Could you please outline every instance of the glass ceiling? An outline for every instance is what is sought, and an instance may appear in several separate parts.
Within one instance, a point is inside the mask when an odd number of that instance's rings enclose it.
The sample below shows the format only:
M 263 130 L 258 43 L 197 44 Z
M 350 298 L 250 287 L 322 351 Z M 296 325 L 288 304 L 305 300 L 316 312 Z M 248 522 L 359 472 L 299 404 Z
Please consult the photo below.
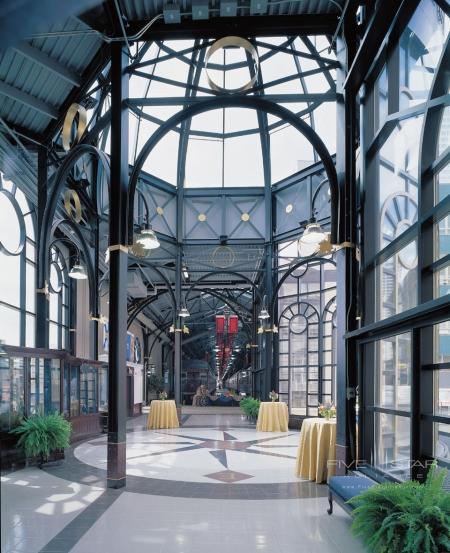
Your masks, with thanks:
M 145 171 L 175 186 L 196 187 L 252 187 L 275 183 L 317 161 L 315 153 L 309 143 L 299 132 L 277 118 L 251 109 L 225 108 L 200 114 L 170 132 L 160 141 L 143 165 Z M 333 52 L 328 52 L 329 43 L 326 37 L 299 37 L 259 38 L 252 42 L 258 53 L 260 65 L 254 90 L 243 94 L 263 96 L 300 115 L 321 137 L 332 155 L 335 151 L 336 139 L 335 110 L 335 71 L 337 63 Z M 189 103 L 219 94 L 211 89 L 205 66 L 205 55 L 213 40 L 182 40 L 140 44 L 136 60 L 132 64 L 130 83 L 130 137 L 129 160 L 133 164 L 143 145 L 159 126 Z M 209 77 L 222 87 L 236 88 L 249 81 L 255 66 L 251 56 L 241 48 L 225 48 L 212 55 L 208 64 Z M 102 138 L 105 151 L 109 150 L 109 130 Z M 108 97 L 101 111 L 106 112 L 110 107 Z M 268 162 L 266 168 L 266 181 L 263 162 Z

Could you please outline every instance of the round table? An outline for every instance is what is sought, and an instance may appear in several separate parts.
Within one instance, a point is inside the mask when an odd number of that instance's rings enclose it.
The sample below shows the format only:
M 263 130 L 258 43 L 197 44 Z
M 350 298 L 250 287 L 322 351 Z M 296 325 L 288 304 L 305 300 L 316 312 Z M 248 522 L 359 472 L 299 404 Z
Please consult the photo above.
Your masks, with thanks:
M 179 423 L 175 401 L 173 400 L 152 400 L 147 422 L 147 429 L 179 428 Z
M 320 483 L 326 481 L 335 473 L 336 431 L 336 419 L 315 418 L 303 419 L 300 435 L 299 444 L 297 455 L 296 475 L 302 478 Z
M 256 429 L 257 431 L 272 432 L 288 432 L 288 411 L 287 404 L 283 402 L 274 402 L 261 402 L 260 405 Z

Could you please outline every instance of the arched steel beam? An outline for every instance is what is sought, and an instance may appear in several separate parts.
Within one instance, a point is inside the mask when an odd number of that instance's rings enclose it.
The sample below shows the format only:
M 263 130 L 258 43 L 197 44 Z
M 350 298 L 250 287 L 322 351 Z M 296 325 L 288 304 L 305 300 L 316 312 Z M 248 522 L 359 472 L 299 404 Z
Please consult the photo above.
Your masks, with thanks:
M 249 336 L 251 335 L 251 329 L 246 330 L 249 326 L 249 324 L 243 319 L 242 315 L 237 312 L 235 307 L 229 299 L 223 296 L 219 293 L 211 289 L 208 289 L 208 294 L 209 294 L 224 302 L 233 312 L 237 315 L 239 319 L 242 323 L 244 328 Z M 251 315 L 251 311 L 249 311 L 249 315 Z
M 326 263 L 330 263 L 336 266 L 336 263 L 331 259 L 321 257 L 313 258 L 315 257 L 310 257 L 301 260 L 301 261 L 293 265 L 283 276 L 279 281 L 274 291 L 270 308 L 270 314 L 273 321 L 274 319 L 274 315 L 275 305 L 278 295 L 278 293 L 282 285 L 289 276 L 297 269 L 302 266 L 310 263 L 319 262 L 319 264 Z
M 158 299 L 158 296 L 150 296 L 144 300 L 137 306 L 135 306 L 128 316 L 127 323 L 127 329 L 129 329 L 131 325 L 138 315 L 147 307 L 152 303 Z M 168 291 L 162 291 L 162 294 L 166 293 Z
M 49 246 L 49 253 L 53 244 L 59 242 L 67 242 L 83 253 L 83 257 L 86 264 L 89 286 L 89 306 L 91 315 L 98 317 L 98 308 L 97 293 L 95 281 L 95 272 L 94 267 L 90 253 L 90 249 L 79 226 L 75 222 L 70 219 L 62 219 L 55 222 L 52 227 L 50 236 L 54 237 Z M 56 229 L 63 224 L 69 226 L 80 242 L 80 247 L 68 237 L 63 237 L 59 238 L 54 236 Z
M 75 163 L 84 155 L 92 155 L 96 157 L 102 165 L 109 183 L 110 166 L 108 157 L 105 153 L 91 145 L 85 144 L 81 144 L 74 147 L 67 155 L 57 173 L 54 180 L 54 183 L 48 198 L 43 217 L 39 243 L 37 274 L 37 288 L 44 288 L 46 280 L 48 279 L 49 263 L 49 245 L 51 229 L 57 206 L 57 204 L 68 177 Z
M 171 284 L 164 274 L 157 268 L 153 266 L 147 266 L 152 270 L 158 274 L 167 286 L 167 291 L 171 298 L 171 302 L 175 314 L 176 310 L 176 301 L 174 293 Z M 158 298 L 158 295 L 154 296 L 151 296 L 148 298 L 133 311 L 128 317 L 127 327 L 128 329 L 138 314 L 149 305 Z
M 219 274 L 224 274 L 237 276 L 238 278 L 243 280 L 251 286 L 255 290 L 257 294 L 259 299 L 261 300 L 261 294 L 257 286 L 254 282 L 244 275 L 240 273 L 232 271 L 222 270 L 215 270 L 217 271 L 212 271 L 204 275 L 191 285 L 187 292 L 185 296 L 185 301 L 187 301 L 190 294 L 195 289 L 197 285 L 205 280 L 210 277 Z
M 317 152 L 324 166 L 329 181 L 331 196 L 331 243 L 339 243 L 339 229 L 340 193 L 336 170 L 332 158 L 325 145 L 316 132 L 306 123 L 286 108 L 265 99 L 257 97 L 233 96 L 221 96 L 188 106 L 168 119 L 165 123 L 154 132 L 144 145 L 137 159 L 130 178 L 129 197 L 128 232 L 129 240 L 132 239 L 134 227 L 134 197 L 137 184 L 140 173 L 146 160 L 158 142 L 171 130 L 184 121 L 201 113 L 227 107 L 239 107 L 260 110 L 271 114 L 290 124 L 306 138 Z

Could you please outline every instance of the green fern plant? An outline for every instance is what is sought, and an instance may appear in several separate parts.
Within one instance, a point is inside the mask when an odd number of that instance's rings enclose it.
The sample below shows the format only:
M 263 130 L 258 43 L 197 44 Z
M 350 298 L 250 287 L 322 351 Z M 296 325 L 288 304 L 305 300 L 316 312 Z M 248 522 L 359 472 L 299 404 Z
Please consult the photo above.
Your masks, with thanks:
M 260 405 L 260 400 L 250 397 L 245 397 L 240 402 L 240 406 L 246 416 L 251 419 L 256 419 L 258 416 Z
M 354 506 L 352 529 L 354 534 L 362 538 L 370 553 L 439 553 L 450 552 L 450 494 L 443 489 L 443 484 L 447 470 L 437 470 L 435 462 L 429 471 L 425 484 L 420 484 L 414 480 L 401 483 L 385 483 L 374 486 L 348 502 Z
M 41 468 L 46 458 L 55 450 L 67 448 L 69 445 L 69 441 L 72 429 L 71 423 L 64 419 L 64 417 L 58 413 L 45 415 L 38 413 L 22 421 L 20 425 L 12 430 L 11 433 L 19 435 L 18 446 L 23 448 L 27 457 L 39 456 L 39 468 Z

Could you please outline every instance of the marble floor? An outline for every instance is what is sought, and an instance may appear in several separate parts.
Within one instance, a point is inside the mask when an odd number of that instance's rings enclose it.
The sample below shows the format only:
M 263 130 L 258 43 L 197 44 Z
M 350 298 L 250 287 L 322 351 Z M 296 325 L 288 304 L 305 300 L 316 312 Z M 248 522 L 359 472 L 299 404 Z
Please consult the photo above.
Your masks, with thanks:
M 99 551 L 115 552 L 182 553 L 250 553 L 260 551 L 275 553 L 327 553 L 336 552 L 363 553 L 363 546 L 350 534 L 350 517 L 337 506 L 332 517 L 327 515 L 327 487 L 300 480 L 294 474 L 299 432 L 275 433 L 260 433 L 243 416 L 232 414 L 195 414 L 183 415 L 183 426 L 175 430 L 145 431 L 145 416 L 129 421 L 127 439 L 127 487 L 123 490 L 105 490 L 106 446 L 105 437 L 89 440 L 67 451 L 66 460 L 43 470 L 29 468 L 2 476 L 2 553 L 95 553 Z

